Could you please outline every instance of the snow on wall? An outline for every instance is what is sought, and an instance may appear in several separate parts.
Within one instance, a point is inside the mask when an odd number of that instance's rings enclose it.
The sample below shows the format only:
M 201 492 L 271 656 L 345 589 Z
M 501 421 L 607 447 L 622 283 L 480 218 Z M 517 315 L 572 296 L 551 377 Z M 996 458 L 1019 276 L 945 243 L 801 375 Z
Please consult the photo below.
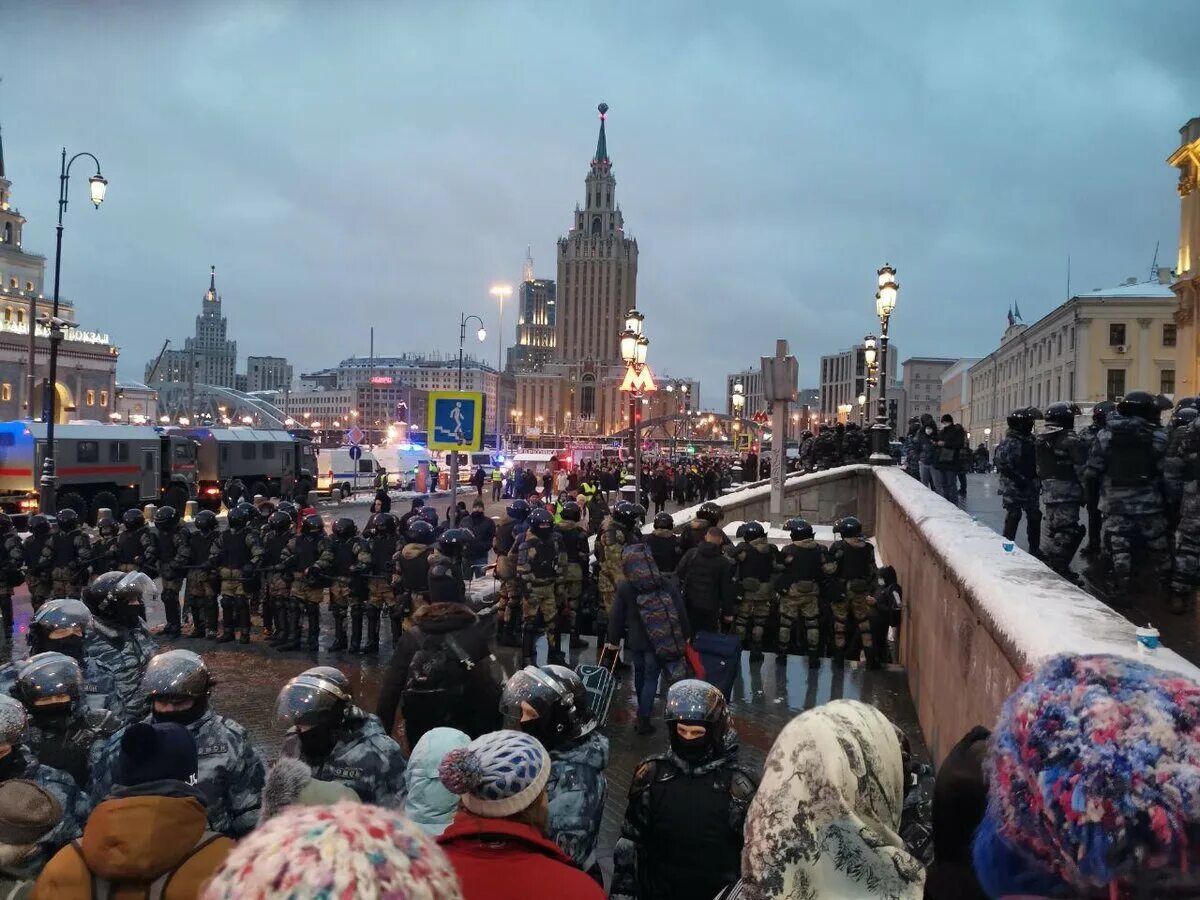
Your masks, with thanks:
M 900 506 L 944 565 L 958 580 L 981 618 L 981 626 L 989 629 L 1019 672 L 1026 670 L 1047 657 L 1061 653 L 1105 653 L 1136 658 L 1200 681 L 1200 670 L 1174 652 L 1161 647 L 1153 657 L 1140 657 L 1136 646 L 1135 625 L 1091 595 L 1063 579 L 1037 559 L 1017 547 L 1009 554 L 1003 549 L 1001 536 L 894 466 L 875 469 L 880 484 L 894 502 Z

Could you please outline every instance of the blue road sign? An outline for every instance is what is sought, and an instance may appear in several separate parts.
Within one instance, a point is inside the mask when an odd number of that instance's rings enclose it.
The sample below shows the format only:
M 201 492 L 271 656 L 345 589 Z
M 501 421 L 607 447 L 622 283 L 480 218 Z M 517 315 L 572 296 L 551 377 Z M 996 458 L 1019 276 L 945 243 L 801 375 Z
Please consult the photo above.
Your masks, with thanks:
M 362 450 L 361 446 L 357 444 L 354 444 L 349 447 L 348 454 L 351 460 L 358 461 L 362 455 Z
M 457 391 L 429 392 L 428 421 L 431 427 L 428 445 L 430 449 L 476 451 L 481 449 L 483 433 L 482 423 L 483 409 L 483 398 L 481 392 Z

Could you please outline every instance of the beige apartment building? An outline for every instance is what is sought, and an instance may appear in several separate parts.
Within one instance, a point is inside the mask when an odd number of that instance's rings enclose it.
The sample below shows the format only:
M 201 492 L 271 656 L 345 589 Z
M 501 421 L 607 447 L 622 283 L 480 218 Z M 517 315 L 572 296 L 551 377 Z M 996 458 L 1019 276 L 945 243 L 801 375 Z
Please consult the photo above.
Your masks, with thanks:
M 1118 287 L 1075 295 L 1032 325 L 1010 321 L 997 349 L 969 368 L 969 401 L 964 407 L 963 420 L 975 444 L 989 427 L 992 446 L 1004 432 L 1008 411 L 1029 405 L 1044 409 L 1051 401 L 1072 400 L 1086 408 L 1102 400 L 1116 400 L 1135 388 L 1174 396 L 1176 392 L 1176 298 L 1170 287 L 1171 271 L 1162 267 L 1154 281 L 1140 283 L 1131 278 Z
M 1177 297 L 1175 319 L 1178 329 L 1175 366 L 1181 395 L 1200 395 L 1200 329 L 1196 323 L 1200 312 L 1200 117 L 1195 117 L 1180 129 L 1180 145 L 1168 159 L 1168 163 L 1179 170 L 1180 220 L 1178 257 L 1172 289 Z

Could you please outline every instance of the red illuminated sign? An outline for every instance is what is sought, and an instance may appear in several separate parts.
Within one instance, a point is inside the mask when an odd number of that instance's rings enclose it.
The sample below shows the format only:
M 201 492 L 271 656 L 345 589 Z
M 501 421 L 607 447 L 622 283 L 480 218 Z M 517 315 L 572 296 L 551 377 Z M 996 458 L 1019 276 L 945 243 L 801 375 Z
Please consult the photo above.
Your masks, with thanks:
M 393 383 L 393 378 L 389 376 L 370 376 L 370 384 L 383 385 L 389 385 Z

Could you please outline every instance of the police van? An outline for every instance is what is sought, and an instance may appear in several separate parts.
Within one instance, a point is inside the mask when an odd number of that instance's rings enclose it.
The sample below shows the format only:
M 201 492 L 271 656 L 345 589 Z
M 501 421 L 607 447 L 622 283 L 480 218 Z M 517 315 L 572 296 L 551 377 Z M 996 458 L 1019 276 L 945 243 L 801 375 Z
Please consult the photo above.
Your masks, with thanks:
M 359 490 L 374 490 L 378 461 L 374 450 L 358 447 L 317 448 L 316 479 L 318 493 L 337 499 L 346 499 Z

